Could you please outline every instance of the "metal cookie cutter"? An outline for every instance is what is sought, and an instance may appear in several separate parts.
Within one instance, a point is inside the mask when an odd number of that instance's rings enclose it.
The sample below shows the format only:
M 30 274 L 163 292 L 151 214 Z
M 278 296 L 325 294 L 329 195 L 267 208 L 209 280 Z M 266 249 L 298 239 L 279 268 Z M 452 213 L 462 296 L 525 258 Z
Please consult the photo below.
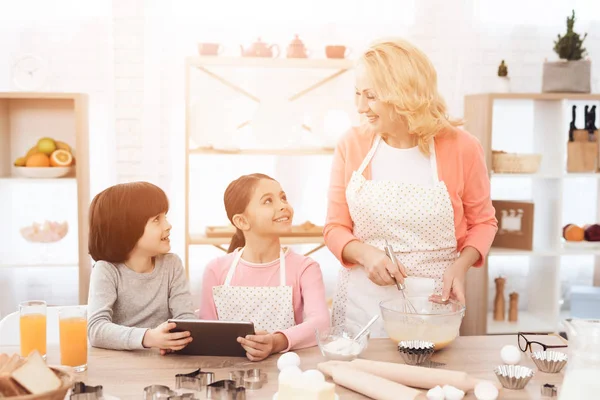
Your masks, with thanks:
M 222 381 L 215 382 L 207 386 L 206 399 L 230 400 L 246 400 L 246 389 L 243 387 L 238 387 L 235 381 L 231 380 L 220 380 Z
M 199 369 L 187 374 L 176 374 L 176 389 L 187 389 L 197 391 L 202 391 L 205 387 L 214 382 L 215 378 L 215 374 L 212 372 L 204 372 Z
M 267 382 L 267 373 L 262 373 L 260 369 L 251 369 L 249 370 L 245 370 L 231 371 L 229 374 L 230 380 L 234 381 L 238 387 L 241 386 L 248 390 L 256 390 L 261 389 L 263 385 Z
M 71 397 L 70 395 L 70 400 L 90 400 L 103 399 L 103 387 L 99 385 L 100 386 L 88 386 L 81 382 L 76 382 L 73 387 Z
M 166 400 L 197 400 L 193 393 L 185 393 L 179 395 L 167 397 L 169 398 Z
M 161 385 L 153 385 L 144 388 L 144 400 L 158 400 L 167 399 L 171 397 L 178 396 L 176 392 L 170 389 L 169 387 Z
M 557 395 L 557 389 L 555 385 L 551 384 L 543 384 L 541 388 L 541 395 L 547 397 L 556 397 Z

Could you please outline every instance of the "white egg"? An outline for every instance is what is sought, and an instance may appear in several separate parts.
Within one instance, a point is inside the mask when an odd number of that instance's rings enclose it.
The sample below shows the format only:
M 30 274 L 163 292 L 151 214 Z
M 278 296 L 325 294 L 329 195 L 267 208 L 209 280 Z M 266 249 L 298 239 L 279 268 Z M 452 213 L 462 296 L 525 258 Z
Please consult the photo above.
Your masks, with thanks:
M 474 393 L 477 399 L 478 400 L 497 400 L 499 392 L 497 387 L 492 383 L 488 381 L 482 381 L 477 384 L 474 389 Z
M 312 370 L 308 370 L 304 371 L 302 375 L 303 379 L 307 382 L 311 382 L 318 383 L 325 382 L 325 377 L 320 371 L 313 369 Z
M 279 370 L 280 371 L 281 371 L 285 368 L 290 366 L 294 366 L 298 367 L 301 365 L 301 361 L 299 356 L 296 353 L 292 352 L 287 352 L 289 353 L 285 353 L 280 356 L 277 362 L 277 366 Z
M 443 390 L 440 386 L 436 386 L 428 391 L 427 394 L 427 399 L 430 400 L 443 400 L 445 399 L 445 395 Z
M 286 381 L 295 381 L 299 380 L 302 376 L 302 371 L 299 367 L 295 366 L 290 366 L 285 368 L 279 373 L 278 380 L 279 382 Z
M 504 363 L 508 365 L 516 365 L 520 362 L 521 358 L 521 352 L 516 346 L 512 345 L 505 345 L 501 350 L 501 358 Z
M 444 385 L 443 390 L 445 396 L 445 400 L 459 400 L 463 399 L 465 395 L 464 391 L 461 390 L 455 387 L 448 385 Z

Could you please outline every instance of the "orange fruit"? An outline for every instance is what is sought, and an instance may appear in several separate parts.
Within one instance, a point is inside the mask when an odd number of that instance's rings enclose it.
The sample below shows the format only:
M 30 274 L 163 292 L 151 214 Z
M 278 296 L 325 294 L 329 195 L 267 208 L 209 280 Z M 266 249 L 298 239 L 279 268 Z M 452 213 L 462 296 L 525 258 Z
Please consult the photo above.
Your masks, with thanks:
M 39 153 L 37 146 L 33 146 L 35 147 L 30 148 L 27 153 L 25 157 L 26 158 L 27 158 L 34 154 Z
M 70 166 L 73 160 L 71 153 L 66 150 L 62 149 L 58 149 L 53 152 L 50 157 L 50 161 L 49 161 L 51 166 L 64 167 Z
M 46 154 L 42 153 L 37 153 L 28 157 L 25 166 L 28 167 L 49 167 L 50 165 L 50 160 L 48 156 Z
M 585 232 L 583 228 L 574 224 L 570 224 L 564 227 L 563 236 L 567 241 L 583 241 L 584 239 L 584 232 Z

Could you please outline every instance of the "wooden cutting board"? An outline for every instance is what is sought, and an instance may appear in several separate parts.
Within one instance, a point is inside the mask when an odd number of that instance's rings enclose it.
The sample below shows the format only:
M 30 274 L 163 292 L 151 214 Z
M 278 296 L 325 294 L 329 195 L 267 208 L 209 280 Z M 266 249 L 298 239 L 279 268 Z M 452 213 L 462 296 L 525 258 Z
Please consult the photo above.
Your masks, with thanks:
M 292 231 L 281 236 L 288 237 L 318 237 L 322 236 L 323 230 L 322 226 L 315 225 L 308 221 L 300 225 L 292 226 Z M 206 236 L 209 238 L 229 238 L 233 236 L 235 232 L 235 228 L 232 224 L 227 226 L 208 226 L 206 229 Z

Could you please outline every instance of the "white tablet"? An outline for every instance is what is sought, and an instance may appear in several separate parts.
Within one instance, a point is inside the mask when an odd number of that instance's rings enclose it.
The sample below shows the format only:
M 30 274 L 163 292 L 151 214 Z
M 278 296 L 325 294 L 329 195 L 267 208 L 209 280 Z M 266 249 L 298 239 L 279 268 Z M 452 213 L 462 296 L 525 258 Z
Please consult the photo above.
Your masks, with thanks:
M 174 352 L 174 354 L 205 356 L 221 356 L 246 357 L 246 352 L 238 341 L 237 343 L 237 338 L 255 334 L 254 324 L 250 322 L 208 320 L 183 320 L 169 319 L 169 323 L 173 322 L 177 326 L 170 332 L 175 332 L 190 331 L 193 341 L 182 350 Z

